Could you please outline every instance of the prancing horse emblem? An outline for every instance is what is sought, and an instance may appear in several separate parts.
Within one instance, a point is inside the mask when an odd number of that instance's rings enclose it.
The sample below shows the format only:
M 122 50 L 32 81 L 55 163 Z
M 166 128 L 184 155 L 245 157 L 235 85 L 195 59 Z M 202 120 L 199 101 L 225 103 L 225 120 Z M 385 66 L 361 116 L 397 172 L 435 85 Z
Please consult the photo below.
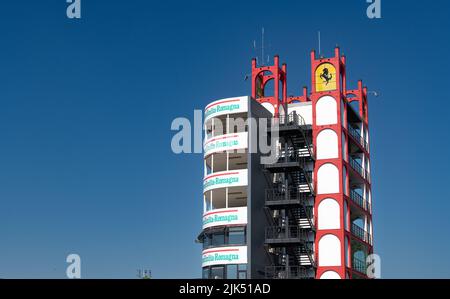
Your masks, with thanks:
M 324 81 L 326 86 L 330 82 L 333 77 L 333 75 L 329 73 L 329 72 L 328 68 L 324 68 L 322 74 L 321 73 L 320 78 L 322 78 Z

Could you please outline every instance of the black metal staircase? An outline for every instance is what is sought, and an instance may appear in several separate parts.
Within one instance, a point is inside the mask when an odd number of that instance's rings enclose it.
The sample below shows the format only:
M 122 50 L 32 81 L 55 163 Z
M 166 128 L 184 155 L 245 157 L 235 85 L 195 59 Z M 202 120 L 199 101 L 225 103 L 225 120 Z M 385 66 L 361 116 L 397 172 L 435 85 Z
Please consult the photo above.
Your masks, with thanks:
M 274 120 L 279 126 L 270 128 L 268 133 L 277 133 L 279 139 L 276 163 L 264 165 L 265 171 L 271 176 L 272 188 L 266 190 L 265 208 L 268 216 L 273 217 L 267 222 L 271 225 L 266 227 L 265 236 L 266 248 L 273 264 L 266 267 L 266 278 L 314 278 L 316 266 L 314 258 L 314 248 L 313 244 L 315 229 L 313 213 L 314 193 L 312 178 L 312 173 L 314 157 L 313 149 L 311 145 L 312 137 L 311 126 L 306 125 L 302 117 L 294 112 Z

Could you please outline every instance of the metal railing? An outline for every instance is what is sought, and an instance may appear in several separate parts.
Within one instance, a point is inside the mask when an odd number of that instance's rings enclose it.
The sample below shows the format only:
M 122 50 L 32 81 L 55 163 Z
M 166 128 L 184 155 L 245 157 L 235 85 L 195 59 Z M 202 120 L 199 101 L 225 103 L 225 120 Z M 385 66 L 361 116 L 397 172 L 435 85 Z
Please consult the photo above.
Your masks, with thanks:
M 283 114 L 279 116 L 279 125 L 288 125 L 305 126 L 306 124 L 302 116 L 294 112 L 292 112 L 288 114 L 287 117 L 284 115 Z
M 301 155 L 300 150 L 295 150 L 291 149 L 287 151 L 287 155 L 285 150 L 281 150 L 276 153 L 276 156 L 278 160 L 277 163 L 290 162 L 300 162 L 303 166 L 305 162 L 306 164 L 306 159 L 305 157 Z
M 367 243 L 371 244 L 371 237 L 369 233 L 362 228 L 355 224 L 353 222 L 351 226 L 351 231 L 353 235 Z
M 367 266 L 366 262 L 363 261 L 357 258 L 353 258 L 352 268 L 358 272 L 359 272 L 366 275 L 367 271 Z
M 350 192 L 350 199 L 359 206 L 365 210 L 368 211 L 368 202 L 359 194 L 356 191 L 352 190 Z
M 349 157 L 349 162 L 350 166 L 364 178 L 366 174 L 364 169 L 363 169 L 362 165 L 353 158 L 350 155 Z
M 351 136 L 366 150 L 368 151 L 368 144 L 366 140 L 363 137 L 359 131 L 350 125 L 348 125 L 348 131 Z
M 303 193 L 301 192 L 296 188 L 288 188 L 287 190 L 284 188 L 279 188 L 275 189 L 266 189 L 266 203 L 268 203 L 276 201 L 292 201 L 296 200 L 303 201 L 307 200 L 308 197 Z
M 273 125 L 284 126 L 296 126 L 301 127 L 300 131 L 306 145 L 305 149 L 309 152 L 309 156 L 314 157 L 313 148 L 310 143 L 309 139 L 307 138 L 303 129 L 305 126 L 306 128 L 306 123 L 303 117 L 294 111 L 294 112 L 289 113 L 286 117 L 286 115 L 280 115 L 279 118 L 273 118 L 272 121 L 272 127 Z
M 304 230 L 297 226 L 273 226 L 271 227 L 267 227 L 266 230 L 266 240 L 288 240 L 293 239 L 296 241 L 301 241 L 306 240 L 307 236 L 306 232 Z
M 268 266 L 265 270 L 265 277 L 268 279 L 303 279 L 310 278 L 306 275 L 308 275 L 307 271 L 305 268 L 297 266 Z

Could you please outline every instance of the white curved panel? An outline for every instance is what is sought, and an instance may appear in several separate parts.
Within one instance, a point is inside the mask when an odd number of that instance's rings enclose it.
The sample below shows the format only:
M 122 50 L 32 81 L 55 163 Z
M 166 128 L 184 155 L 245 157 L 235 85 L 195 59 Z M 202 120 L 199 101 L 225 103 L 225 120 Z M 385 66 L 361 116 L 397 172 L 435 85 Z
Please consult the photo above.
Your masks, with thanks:
M 338 137 L 336 133 L 332 130 L 330 129 L 326 129 L 321 131 L 320 131 L 318 135 L 317 136 L 317 159 L 329 159 L 338 158 L 339 154 L 338 145 Z
M 326 125 L 337 124 L 337 105 L 336 101 L 333 97 L 329 96 L 323 96 L 317 101 L 316 106 L 316 125 Z
M 326 163 L 321 166 L 318 170 L 317 177 L 317 189 L 318 187 L 317 194 L 326 194 L 339 193 L 339 180 L 340 176 L 338 168 L 334 165 L 330 163 Z
M 248 182 L 248 172 L 247 168 L 242 170 L 224 171 L 211 174 L 204 178 L 203 185 L 204 193 L 210 190 L 228 187 L 247 186 Z
M 340 275 L 337 272 L 333 271 L 325 271 L 320 277 L 320 279 L 341 279 Z
M 204 122 L 213 117 L 217 117 L 221 115 L 231 114 L 236 113 L 247 112 L 248 108 L 249 96 L 239 97 L 229 98 L 218 100 L 211 103 L 205 108 Z
M 211 227 L 227 225 L 236 225 L 247 224 L 247 207 L 241 207 L 239 208 L 232 208 L 218 209 L 206 212 L 203 216 L 203 229 Z
M 328 198 L 321 201 L 318 207 L 318 229 L 340 229 L 340 208 L 339 203 L 335 200 L 331 198 Z
M 247 246 L 238 246 L 236 247 L 223 247 L 213 248 L 207 249 L 202 252 L 202 267 L 214 265 L 239 264 L 247 264 Z
M 341 243 L 338 237 L 332 234 L 328 234 L 323 236 L 320 240 L 318 245 L 319 249 L 319 254 L 318 252 L 319 260 L 319 266 L 341 266 Z
M 232 151 L 242 149 L 246 149 L 248 146 L 248 132 L 243 132 L 241 133 L 234 133 L 210 138 L 205 140 L 204 147 L 204 157 L 208 156 L 213 153 L 228 151 Z

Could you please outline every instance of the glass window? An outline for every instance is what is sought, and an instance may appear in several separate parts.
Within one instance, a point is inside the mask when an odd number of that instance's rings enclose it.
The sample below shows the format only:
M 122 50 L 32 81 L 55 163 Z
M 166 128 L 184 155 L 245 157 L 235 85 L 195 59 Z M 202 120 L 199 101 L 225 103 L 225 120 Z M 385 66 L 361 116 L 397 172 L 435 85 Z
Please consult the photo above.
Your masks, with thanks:
M 209 279 L 209 269 L 210 268 L 207 267 L 203 268 L 202 274 L 202 278 L 205 279 Z
M 233 227 L 229 228 L 229 233 L 228 244 L 237 245 L 243 245 L 246 243 L 245 236 L 245 229 L 242 227 Z
M 238 267 L 238 279 L 246 279 L 247 277 L 247 264 L 239 264 Z
M 247 269 L 247 264 L 239 264 L 238 266 L 238 270 L 241 271 L 246 271 Z
M 206 212 L 210 211 L 212 210 L 211 201 L 210 199 L 205 197 L 204 202 L 206 208 Z
M 224 267 L 222 266 L 218 267 L 212 267 L 211 270 L 211 278 L 214 279 L 223 279 L 224 277 Z
M 203 249 L 205 249 L 209 247 L 210 247 L 211 243 L 211 240 L 210 235 L 205 235 L 203 239 Z
M 210 245 L 217 246 L 221 246 L 225 244 L 225 236 L 223 232 L 219 233 L 216 233 L 212 235 L 212 244 Z
M 237 279 L 237 265 L 227 265 L 227 279 Z

